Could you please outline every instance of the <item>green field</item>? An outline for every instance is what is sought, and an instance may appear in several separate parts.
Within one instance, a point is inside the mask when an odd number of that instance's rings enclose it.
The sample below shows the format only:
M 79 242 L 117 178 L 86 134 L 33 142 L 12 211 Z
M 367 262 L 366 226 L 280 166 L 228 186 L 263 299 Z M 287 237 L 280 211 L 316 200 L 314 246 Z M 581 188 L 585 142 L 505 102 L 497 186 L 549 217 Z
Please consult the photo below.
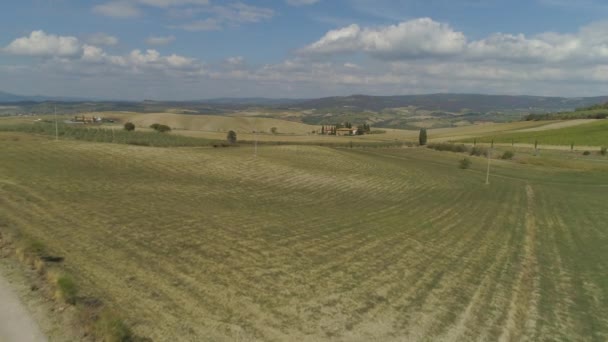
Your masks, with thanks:
M 157 341 L 182 340 L 359 341 L 446 340 L 459 341 L 482 340 L 575 340 L 604 341 L 608 339 L 608 246 L 606 194 L 608 187 L 607 163 L 560 164 L 551 157 L 542 157 L 545 166 L 494 160 L 490 186 L 484 186 L 486 159 L 473 158 L 472 170 L 459 170 L 456 163 L 463 155 L 420 148 L 366 149 L 334 149 L 316 146 L 262 146 L 254 158 L 251 146 L 231 149 L 146 147 L 70 140 L 54 142 L 48 137 L 0 131 L 0 230 L 18 231 L 45 243 L 51 251 L 66 258 L 65 266 L 87 294 L 98 296 L 118 309 L 137 333 Z
M 604 119 L 571 127 L 567 127 L 547 130 L 512 132 L 501 132 L 488 134 L 484 134 L 479 138 L 475 139 L 479 142 L 490 142 L 493 140 L 498 143 L 534 144 L 536 140 L 541 145 L 561 145 L 568 146 L 573 143 L 577 146 L 608 146 L 608 120 Z M 473 142 L 474 137 L 463 140 L 467 142 Z

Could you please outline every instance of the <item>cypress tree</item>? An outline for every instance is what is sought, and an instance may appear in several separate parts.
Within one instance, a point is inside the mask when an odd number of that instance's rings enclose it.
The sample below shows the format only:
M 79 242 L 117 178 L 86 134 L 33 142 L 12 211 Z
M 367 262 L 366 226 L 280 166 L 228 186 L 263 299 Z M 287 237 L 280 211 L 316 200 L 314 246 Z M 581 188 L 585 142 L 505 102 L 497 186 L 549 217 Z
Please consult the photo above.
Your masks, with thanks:
M 427 132 L 426 128 L 422 128 L 420 131 L 419 138 L 419 145 L 422 146 L 426 145 L 427 143 Z

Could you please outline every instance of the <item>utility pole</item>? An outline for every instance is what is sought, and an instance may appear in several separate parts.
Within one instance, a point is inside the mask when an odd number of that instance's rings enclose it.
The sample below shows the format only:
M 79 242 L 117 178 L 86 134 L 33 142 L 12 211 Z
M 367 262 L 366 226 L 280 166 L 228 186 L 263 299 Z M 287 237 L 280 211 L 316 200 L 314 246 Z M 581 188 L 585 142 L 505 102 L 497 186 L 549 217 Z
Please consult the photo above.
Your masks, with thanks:
M 257 125 L 255 123 L 255 118 L 254 120 L 254 138 L 255 136 L 254 143 L 254 157 L 257 157 L 257 146 L 258 142 L 257 129 Z
M 56 105 L 54 107 L 55 128 L 56 137 L 56 141 L 60 140 L 58 138 L 58 124 L 57 120 Z
M 488 185 L 489 185 L 490 166 L 491 161 L 492 147 L 488 150 L 488 154 L 487 167 L 486 180 L 485 184 Z

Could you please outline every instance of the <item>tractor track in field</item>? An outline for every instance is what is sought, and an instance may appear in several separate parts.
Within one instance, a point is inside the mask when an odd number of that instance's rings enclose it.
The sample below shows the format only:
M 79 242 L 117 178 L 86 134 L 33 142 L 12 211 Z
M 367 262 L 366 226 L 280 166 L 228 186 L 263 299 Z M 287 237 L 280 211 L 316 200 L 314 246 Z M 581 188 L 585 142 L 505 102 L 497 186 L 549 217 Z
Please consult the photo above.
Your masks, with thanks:
M 536 255 L 537 229 L 534 212 L 534 203 L 535 197 L 533 188 L 528 184 L 526 186 L 527 208 L 525 214 L 525 225 L 523 245 L 523 254 L 520 259 L 519 272 L 509 307 L 506 324 L 498 341 L 517 341 L 525 338 L 532 339 L 535 331 L 538 317 L 539 274 L 538 263 Z

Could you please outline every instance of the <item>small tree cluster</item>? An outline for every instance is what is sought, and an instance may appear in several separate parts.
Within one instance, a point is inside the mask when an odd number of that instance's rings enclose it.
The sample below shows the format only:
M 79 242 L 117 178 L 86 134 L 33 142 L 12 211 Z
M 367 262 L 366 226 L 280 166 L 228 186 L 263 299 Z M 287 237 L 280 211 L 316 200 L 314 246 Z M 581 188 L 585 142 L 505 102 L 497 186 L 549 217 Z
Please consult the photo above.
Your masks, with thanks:
M 171 129 L 169 126 L 161 124 L 155 123 L 151 125 L 150 126 L 150 127 L 158 132 L 163 133 L 171 131 Z

